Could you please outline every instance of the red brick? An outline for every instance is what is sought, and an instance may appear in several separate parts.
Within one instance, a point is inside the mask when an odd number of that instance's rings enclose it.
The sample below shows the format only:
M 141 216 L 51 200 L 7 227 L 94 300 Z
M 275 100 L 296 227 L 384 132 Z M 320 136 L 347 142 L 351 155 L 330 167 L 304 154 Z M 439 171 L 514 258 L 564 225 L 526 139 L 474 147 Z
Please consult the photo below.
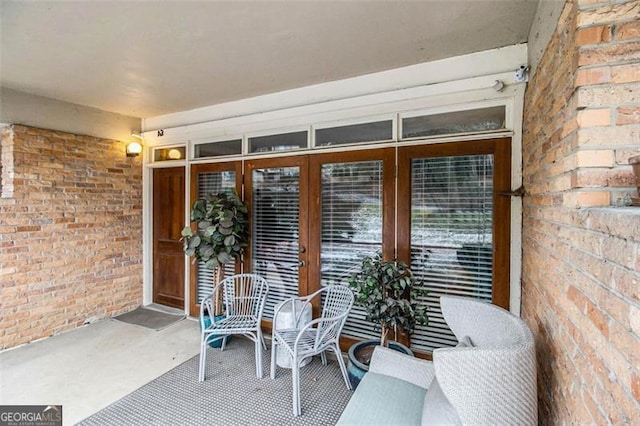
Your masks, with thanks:
M 588 148 L 621 147 L 634 145 L 640 136 L 640 128 L 633 126 L 614 126 L 610 127 L 595 127 L 580 129 L 578 131 L 577 146 L 583 148 Z
M 627 2 L 618 4 L 608 5 L 607 4 L 579 11 L 577 15 L 577 24 L 578 28 L 586 26 L 617 22 L 637 19 L 640 15 L 640 2 L 636 1 Z
M 575 167 L 612 167 L 615 162 L 615 155 L 613 150 L 581 150 L 576 153 L 576 158 Z
M 607 106 L 630 105 L 640 103 L 640 83 L 634 82 L 630 82 L 625 84 L 605 85 L 582 87 L 577 90 L 575 100 L 578 108 L 594 108 Z
M 30 225 L 26 226 L 19 226 L 16 228 L 16 232 L 34 232 L 41 231 L 41 226 L 37 226 Z
M 598 328 L 605 337 L 609 337 L 609 332 L 608 319 L 598 308 L 591 303 L 587 304 L 587 315 L 592 322 L 596 328 Z
M 0 199 L 1 220 L 0 233 L 0 284 L 3 288 L 3 299 L 0 305 L 0 318 L 18 317 L 22 320 L 0 335 L 0 350 L 74 328 L 91 316 L 96 319 L 130 310 L 141 303 L 142 283 L 142 241 L 140 233 L 130 231 L 142 228 L 142 186 L 142 163 L 123 161 L 122 143 L 22 126 L 11 126 L 14 173 L 12 199 Z M 114 236 L 128 236 L 126 244 L 115 241 Z M 5 130 L 2 136 L 3 145 L 8 139 Z M 4 293 L 10 286 L 11 292 Z
M 640 124 L 640 107 L 617 107 L 617 116 L 616 123 L 617 125 Z
M 579 29 L 576 34 L 576 45 L 581 46 L 591 44 L 595 44 L 605 42 L 609 42 L 611 39 L 611 27 L 609 24 L 604 26 L 592 27 Z
M 563 205 L 567 207 L 574 208 L 588 207 L 607 206 L 611 205 L 611 196 L 610 192 L 604 191 L 583 191 L 575 192 L 576 191 L 563 194 Z
M 578 112 L 577 118 L 577 122 L 580 127 L 605 126 L 610 125 L 611 121 L 611 110 L 607 109 L 586 109 Z
M 540 422 L 544 424 L 627 424 L 636 418 L 640 388 L 636 358 L 628 353 L 637 350 L 637 334 L 629 332 L 640 328 L 640 320 L 633 320 L 629 304 L 640 305 L 639 239 L 640 233 L 640 211 L 608 207 L 626 190 L 630 180 L 628 158 L 636 153 L 639 133 L 634 110 L 640 103 L 640 92 L 637 43 L 631 35 L 631 16 L 637 16 L 638 4 L 580 0 L 566 3 L 556 30 L 525 93 L 523 133 L 523 180 L 528 191 L 523 203 L 522 315 L 535 333 L 537 345 Z M 590 189 L 566 189 L 568 175 L 571 185 Z M 567 82 L 576 90 L 566 92 Z M 608 28 L 616 28 L 613 37 Z
M 635 184 L 633 176 L 628 168 L 617 168 L 615 169 L 580 169 L 573 172 L 571 180 L 572 188 L 585 188 L 608 187 L 627 187 Z
M 636 19 L 635 21 L 618 24 L 616 28 L 616 39 L 622 40 L 640 38 L 640 20 Z M 639 16 L 635 18 L 640 18 Z
M 632 373 L 631 385 L 631 389 L 633 397 L 637 400 L 636 401 L 640 402 L 640 376 L 636 373 Z
M 611 63 L 627 61 L 636 61 L 640 60 L 640 42 L 627 42 L 629 43 L 624 43 L 608 45 L 605 47 L 593 47 L 581 49 L 578 54 L 578 62 L 580 66 Z
M 612 82 L 617 83 L 625 83 L 636 82 L 640 81 L 640 65 L 639 63 L 625 65 L 615 66 L 611 68 L 611 74 Z

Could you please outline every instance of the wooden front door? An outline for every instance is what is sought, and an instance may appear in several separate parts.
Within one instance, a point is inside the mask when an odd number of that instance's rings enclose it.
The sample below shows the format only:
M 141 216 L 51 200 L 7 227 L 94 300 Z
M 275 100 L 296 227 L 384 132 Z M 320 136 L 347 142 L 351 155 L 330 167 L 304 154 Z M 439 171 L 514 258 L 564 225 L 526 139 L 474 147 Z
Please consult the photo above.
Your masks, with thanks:
M 185 279 L 184 254 L 181 240 L 181 231 L 184 225 L 185 199 L 185 172 L 184 167 L 153 169 L 153 303 L 184 309 L 184 295 Z

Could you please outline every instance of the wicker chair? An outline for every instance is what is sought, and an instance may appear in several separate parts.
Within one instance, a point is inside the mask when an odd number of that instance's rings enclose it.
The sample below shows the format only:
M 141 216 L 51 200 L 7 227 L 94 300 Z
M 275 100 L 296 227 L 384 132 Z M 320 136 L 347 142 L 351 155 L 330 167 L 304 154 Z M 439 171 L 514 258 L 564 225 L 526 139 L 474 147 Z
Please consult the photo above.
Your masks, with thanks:
M 199 381 L 204 381 L 205 376 L 206 356 L 207 348 L 209 343 L 222 339 L 221 351 L 225 349 L 226 337 L 230 335 L 243 335 L 255 342 L 256 376 L 262 378 L 262 347 L 266 348 L 261 328 L 261 320 L 269 287 L 265 279 L 255 274 L 239 274 L 227 278 L 222 281 L 214 288 L 213 292 L 202 301 L 200 313 L 201 339 L 199 374 Z M 213 308 L 213 298 L 218 288 L 223 292 L 223 300 L 225 311 L 223 319 L 217 322 L 212 318 Z M 205 316 L 210 316 L 210 325 L 205 326 Z
M 284 347 L 291 359 L 293 388 L 293 415 L 298 417 L 301 413 L 299 370 L 300 363 L 306 358 L 320 353 L 323 364 L 327 366 L 326 351 L 331 350 L 335 353 L 347 388 L 351 389 L 345 364 L 340 351 L 339 342 L 339 337 L 345 322 L 353 304 L 354 298 L 352 291 L 347 286 L 333 285 L 324 288 L 306 297 L 298 297 L 287 299 L 277 306 L 274 312 L 273 324 L 277 324 L 277 315 L 287 304 L 289 311 L 293 313 L 294 323 L 292 328 L 284 329 L 277 329 L 274 325 L 272 333 L 271 364 L 271 378 L 275 380 L 278 346 Z M 305 308 L 316 296 L 323 300 L 322 316 L 306 324 L 299 324 Z
M 537 425 L 536 365 L 533 336 L 524 321 L 503 309 L 488 303 L 462 297 L 444 296 L 440 298 L 443 316 L 459 342 L 457 347 L 435 349 L 433 353 L 433 362 L 407 356 L 386 348 L 376 347 L 368 371 L 338 421 L 339 425 L 390 423 L 433 425 Z

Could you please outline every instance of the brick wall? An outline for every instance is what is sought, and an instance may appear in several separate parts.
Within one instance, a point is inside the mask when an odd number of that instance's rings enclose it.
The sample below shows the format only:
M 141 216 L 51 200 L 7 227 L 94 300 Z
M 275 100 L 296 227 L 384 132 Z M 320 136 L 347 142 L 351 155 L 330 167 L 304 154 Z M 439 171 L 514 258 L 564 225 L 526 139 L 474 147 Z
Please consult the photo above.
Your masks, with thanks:
M 522 315 L 536 335 L 540 418 L 542 424 L 630 424 L 638 421 L 640 408 L 640 207 L 624 207 L 635 189 L 628 158 L 640 152 L 640 1 L 568 0 L 560 17 L 557 28 L 528 87 L 525 97 L 523 142 L 524 182 L 527 193 L 524 199 L 523 236 Z
M 0 199 L 0 349 L 12 347 L 75 328 L 87 322 L 125 312 L 139 305 L 142 298 L 142 169 L 140 158 L 126 158 L 124 142 L 101 139 L 15 125 L 2 129 L 3 174 L 3 195 Z

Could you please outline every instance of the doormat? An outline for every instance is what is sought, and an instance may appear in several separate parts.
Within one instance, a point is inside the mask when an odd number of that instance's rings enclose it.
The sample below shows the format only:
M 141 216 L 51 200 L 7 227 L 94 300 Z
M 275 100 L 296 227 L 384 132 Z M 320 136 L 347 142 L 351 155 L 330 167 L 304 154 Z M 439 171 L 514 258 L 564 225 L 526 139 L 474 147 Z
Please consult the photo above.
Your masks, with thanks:
M 160 330 L 165 328 L 184 319 L 185 315 L 166 313 L 140 306 L 133 311 L 114 317 L 115 320 L 121 321 L 126 323 L 143 327 L 155 330 Z

